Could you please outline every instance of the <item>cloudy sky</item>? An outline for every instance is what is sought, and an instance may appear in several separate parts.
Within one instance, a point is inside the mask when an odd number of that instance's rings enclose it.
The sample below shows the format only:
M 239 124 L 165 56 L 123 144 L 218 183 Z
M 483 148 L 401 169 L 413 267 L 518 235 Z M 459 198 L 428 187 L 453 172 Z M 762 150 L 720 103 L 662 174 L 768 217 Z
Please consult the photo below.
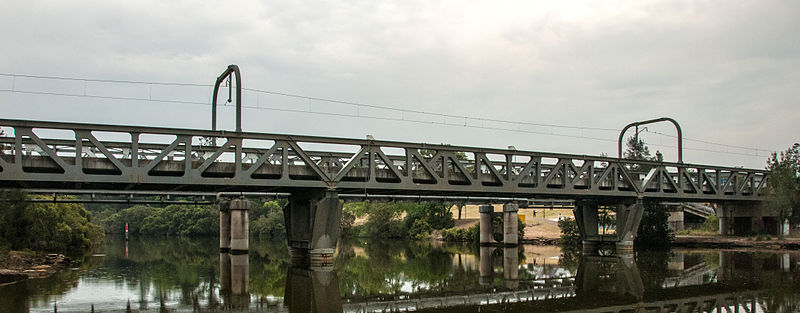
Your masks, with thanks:
M 583 154 L 616 154 L 616 139 L 622 127 L 633 121 L 669 116 L 681 122 L 685 140 L 684 162 L 763 168 L 769 151 L 782 150 L 800 140 L 800 1 L 405 1 L 309 1 L 305 2 L 227 1 L 0 1 L 0 97 L 1 118 L 198 128 L 209 128 L 211 87 L 31 78 L 24 75 L 210 85 L 229 63 L 241 66 L 243 76 L 245 114 L 244 131 L 319 135 L 363 138 L 367 133 L 379 139 L 505 148 Z M 669 124 L 653 124 L 641 136 L 653 149 L 663 151 L 666 160 L 676 160 L 675 129 Z M 221 127 L 233 129 L 233 108 L 221 108 Z M 257 90 L 358 103 L 362 106 L 251 91 Z

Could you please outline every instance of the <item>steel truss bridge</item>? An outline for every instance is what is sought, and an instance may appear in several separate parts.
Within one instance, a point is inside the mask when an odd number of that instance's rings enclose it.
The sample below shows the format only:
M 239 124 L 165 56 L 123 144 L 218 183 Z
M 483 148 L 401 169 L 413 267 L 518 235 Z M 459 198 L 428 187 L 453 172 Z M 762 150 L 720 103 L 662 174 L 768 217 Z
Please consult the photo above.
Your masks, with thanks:
M 320 189 L 335 190 L 340 194 L 490 197 L 646 199 L 663 201 L 758 201 L 767 180 L 767 173 L 762 170 L 682 163 L 638 161 L 606 157 L 417 143 L 258 133 L 53 122 L 0 119 L 4 137 L 0 137 L 0 186 L 7 188 L 74 190 L 120 190 L 144 192 L 264 192 L 287 193 L 301 189 Z

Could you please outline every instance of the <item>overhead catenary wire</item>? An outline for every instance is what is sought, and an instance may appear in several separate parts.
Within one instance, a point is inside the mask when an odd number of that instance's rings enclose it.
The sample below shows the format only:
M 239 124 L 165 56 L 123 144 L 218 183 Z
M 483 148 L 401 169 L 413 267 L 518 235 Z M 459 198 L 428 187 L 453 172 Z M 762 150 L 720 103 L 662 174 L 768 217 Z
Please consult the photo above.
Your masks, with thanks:
M 304 110 L 261 106 L 260 102 L 255 106 L 243 105 L 244 108 L 261 110 L 318 115 L 356 118 L 438 125 L 468 127 L 472 128 L 523 133 L 617 143 L 616 140 L 589 136 L 585 135 L 584 131 L 618 132 L 616 128 L 593 127 L 517 121 L 512 121 L 480 117 L 475 117 L 417 110 L 397 108 L 358 102 L 331 99 L 274 91 L 242 87 L 243 90 L 255 93 L 308 100 L 309 106 Z M 135 97 L 99 95 L 87 94 L 84 86 L 83 94 L 73 94 L 57 92 L 11 89 L 0 89 L 0 92 L 6 92 L 37 95 L 76 97 L 112 100 L 141 101 L 210 106 L 210 100 L 208 102 L 153 98 L 151 91 L 147 98 Z M 124 80 L 87 78 L 59 76 L 31 75 L 8 73 L 0 73 L 0 76 L 13 77 L 16 86 L 16 78 L 23 78 L 57 80 L 107 83 L 169 86 L 214 87 L 210 84 Z M 687 141 L 693 141 L 723 147 L 755 151 L 756 154 L 687 147 L 683 148 L 689 150 L 762 157 L 758 151 L 772 151 L 767 149 L 738 146 L 707 141 L 698 139 L 683 138 Z M 310 106 L 311 101 L 315 101 L 349 105 L 356 107 L 356 114 L 312 111 Z M 575 135 L 543 131 L 524 130 L 521 126 L 530 126 L 579 130 L 581 135 Z M 368 108 L 392 111 L 401 113 L 399 118 L 370 115 L 362 113 L 361 108 Z M 406 117 L 406 113 L 440 117 L 442 121 L 434 120 L 419 120 Z M 487 122 L 515 125 L 515 127 L 502 127 L 486 126 Z M 670 135 L 654 131 L 646 131 L 663 136 L 676 137 Z M 675 147 L 661 144 L 650 144 L 654 146 L 669 148 Z M 458 123 L 448 123 L 447 118 L 460 121 Z M 469 120 L 479 124 L 470 125 Z

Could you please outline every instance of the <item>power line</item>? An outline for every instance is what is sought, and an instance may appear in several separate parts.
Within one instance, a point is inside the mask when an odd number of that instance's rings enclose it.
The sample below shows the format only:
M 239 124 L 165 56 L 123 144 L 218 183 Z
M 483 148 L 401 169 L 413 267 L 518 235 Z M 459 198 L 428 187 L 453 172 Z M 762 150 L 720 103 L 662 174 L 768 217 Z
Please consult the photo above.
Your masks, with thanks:
M 329 116 L 370 119 L 377 120 L 407 122 L 422 124 L 451 126 L 490 130 L 504 131 L 569 138 L 582 139 L 614 143 L 618 142 L 615 140 L 581 135 L 572 135 L 559 133 L 535 131 L 480 125 L 465 125 L 436 121 L 427 121 L 401 118 L 397 118 L 374 116 L 369 115 L 311 111 L 295 109 L 243 105 L 243 108 L 272 111 Z M 50 92 L 27 91 L 4 89 L 0 89 L 0 92 L 6 92 L 39 95 L 58 96 L 115 100 L 138 101 L 184 104 L 210 107 L 210 103 L 204 102 L 161 99 L 129 97 L 73 94 Z M 761 155 L 708 149 L 684 147 L 685 150 L 701 151 L 708 152 L 726 154 L 731 154 L 755 157 L 768 157 Z M 677 148 L 676 146 L 672 146 L 660 144 L 649 144 L 652 146 L 666 148 Z
M 489 122 L 495 122 L 511 124 L 534 126 L 559 128 L 600 131 L 611 131 L 615 132 L 619 129 L 595 127 L 589 127 L 553 124 L 513 121 L 477 117 L 473 117 L 415 110 L 397 108 L 354 102 L 328 99 L 294 94 L 247 88 L 241 88 L 244 90 L 259 93 L 310 100 L 332 103 L 351 105 L 353 106 L 373 108 L 406 113 L 411 113 L 436 116 L 448 118 L 470 120 Z
M 767 152 L 772 150 L 753 147 L 747 147 L 725 144 L 712 142 L 703 140 L 688 138 L 684 137 L 683 140 L 688 141 L 698 142 L 718 146 L 732 148 L 744 150 L 751 150 L 756 153 L 750 155 L 755 155 L 762 156 L 757 154 L 760 150 L 761 151 Z M 644 129 L 644 132 L 646 132 L 672 138 L 677 138 L 677 136 L 664 133 L 647 129 Z M 697 149 L 695 148 L 683 148 L 686 149 Z M 706 151 L 701 149 L 697 148 L 699 150 Z
M 392 111 L 397 112 L 410 113 L 448 118 L 463 120 L 469 120 L 483 122 L 490 122 L 543 127 L 596 131 L 608 131 L 615 132 L 619 130 L 612 128 L 592 127 L 529 122 L 504 120 L 479 117 L 473 117 L 434 112 L 398 108 L 348 101 L 339 100 L 288 93 L 243 87 L 242 89 L 251 92 L 316 101 L 349 105 L 358 107 L 362 107 Z M 12 77 L 74 81 L 130 84 L 174 86 L 214 87 L 208 84 L 165 82 L 156 82 L 125 80 L 82 78 L 59 76 L 28 75 L 9 73 L 0 73 L 0 76 Z
M 40 79 L 61 80 L 72 81 L 95 82 L 109 83 L 130 84 L 155 85 L 172 86 L 184 86 L 207 87 L 213 87 L 213 85 L 205 84 L 186 83 L 168 82 L 152 82 L 128 80 L 95 79 L 89 78 L 64 77 L 60 76 L 52 76 L 30 75 L 7 73 L 0 73 L 0 76 L 12 77 Z
M 584 139 L 600 141 L 615 142 L 614 140 L 586 136 L 570 135 L 566 134 L 541 132 L 481 125 L 465 125 L 435 121 L 428 121 L 399 118 L 384 117 L 358 114 L 360 115 L 342 113 L 324 112 L 308 111 L 304 110 L 266 107 L 243 105 L 243 108 L 273 111 L 321 115 L 343 117 L 360 118 L 390 121 L 410 122 L 414 123 L 464 127 L 492 130 L 508 131 L 533 134 L 562 137 Z M 151 98 L 145 98 L 131 97 L 73 94 L 50 92 L 30 91 L 26 91 L 6 89 L 0 89 L 0 92 L 7 92 L 37 95 L 60 96 L 114 100 L 137 101 L 141 101 L 169 103 L 210 106 L 211 103 L 191 101 L 171 100 Z
M 372 116 L 359 113 L 353 114 L 326 112 L 316 112 L 309 110 L 303 110 L 244 105 L 244 108 L 285 112 L 381 120 L 452 126 L 460 126 L 473 128 L 516 132 L 542 135 L 603 141 L 617 143 L 613 140 L 582 135 L 574 135 L 499 127 L 486 126 L 485 122 L 506 124 L 522 126 L 531 126 L 594 131 L 619 131 L 613 128 L 589 127 L 503 120 L 488 118 L 467 116 L 389 107 L 364 103 L 338 100 L 244 87 L 242 89 L 250 92 L 315 101 L 349 105 L 359 108 L 363 107 L 405 113 L 409 113 L 455 119 L 465 123 L 449 123 L 445 121 L 426 121 L 413 119 Z M 7 73 L 0 73 L 0 76 L 39 79 L 128 84 L 192 87 L 213 87 L 213 85 L 206 84 L 167 82 L 157 82 L 85 78 L 57 76 L 30 75 Z M 2 92 L 42 95 L 89 98 L 113 100 L 142 101 L 210 106 L 210 102 L 205 102 L 133 97 L 92 95 L 88 94 L 76 94 L 23 90 L 15 90 L 12 85 L 12 89 L 1 89 Z M 759 151 L 771 151 L 767 149 L 753 148 L 717 143 L 698 139 L 684 138 L 685 140 L 726 147 L 748 150 L 754 150 L 756 154 L 750 154 L 698 148 L 683 148 L 689 150 L 754 156 L 762 156 L 757 154 Z M 645 132 L 676 138 L 677 136 L 662 133 L 645 129 Z M 468 121 L 481 122 L 481 125 L 469 125 Z M 650 144 L 654 146 L 676 148 L 658 144 Z

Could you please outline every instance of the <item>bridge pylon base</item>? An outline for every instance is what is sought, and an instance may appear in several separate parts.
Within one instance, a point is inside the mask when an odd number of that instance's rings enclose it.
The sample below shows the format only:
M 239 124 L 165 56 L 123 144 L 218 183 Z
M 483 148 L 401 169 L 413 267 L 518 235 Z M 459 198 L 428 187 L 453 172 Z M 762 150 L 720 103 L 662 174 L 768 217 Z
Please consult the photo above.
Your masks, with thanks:
M 288 243 L 292 256 L 293 262 L 297 265 L 316 267 L 325 267 L 332 266 L 333 257 L 340 233 L 340 223 L 343 205 L 340 200 L 336 191 L 326 190 L 313 190 L 308 191 L 292 193 L 289 205 L 284 208 L 284 214 Z

